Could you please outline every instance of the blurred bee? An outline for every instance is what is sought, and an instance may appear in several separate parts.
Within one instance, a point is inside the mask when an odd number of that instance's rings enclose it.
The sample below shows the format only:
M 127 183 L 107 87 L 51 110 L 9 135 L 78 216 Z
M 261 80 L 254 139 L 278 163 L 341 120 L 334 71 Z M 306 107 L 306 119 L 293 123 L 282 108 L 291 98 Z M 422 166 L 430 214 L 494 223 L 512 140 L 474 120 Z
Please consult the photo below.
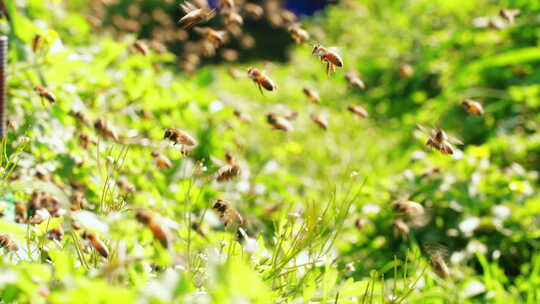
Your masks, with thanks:
M 74 211 L 84 209 L 88 207 L 88 202 L 84 194 L 80 191 L 73 191 L 70 197 L 71 205 L 71 210 Z
M 344 67 L 343 61 L 339 55 L 334 48 L 327 48 L 317 43 L 312 50 L 312 54 L 319 57 L 322 61 L 326 62 L 326 71 L 327 75 L 335 71 L 336 67 Z
M 310 117 L 321 129 L 326 130 L 328 129 L 328 122 L 325 118 L 318 114 L 311 114 Z
M 519 15 L 522 12 L 518 9 L 504 9 L 504 8 L 499 10 L 499 14 L 501 18 L 502 18 L 510 24 L 513 24 L 515 21 L 515 17 Z
M 235 109 L 234 108 L 233 113 L 241 122 L 249 124 L 252 120 L 250 116 L 249 115 L 244 113 L 237 109 Z
M 251 18 L 256 20 L 260 19 L 263 15 L 264 14 L 264 10 L 260 5 L 253 3 L 249 2 L 251 3 L 246 3 L 243 8 L 246 14 Z
M 235 61 L 238 59 L 239 55 L 237 50 L 229 48 L 228 48 L 221 50 L 221 55 L 224 60 L 231 62 Z
M 441 171 L 441 169 L 437 167 L 433 167 L 435 168 L 430 168 L 425 170 L 422 174 L 421 177 L 430 177 L 434 175 L 439 174 Z
M 357 116 L 364 118 L 368 117 L 368 112 L 362 107 L 358 105 L 354 105 L 350 104 L 352 105 L 348 105 L 347 109 L 352 113 Z
M 168 234 L 166 232 L 158 222 L 156 221 L 154 216 L 147 210 L 143 209 L 139 209 L 136 213 L 136 219 L 145 226 L 152 232 L 154 236 L 160 243 L 164 248 L 168 248 L 170 242 Z
M 94 124 L 94 128 L 101 134 L 106 137 L 108 137 L 114 140 L 118 140 L 118 136 L 116 130 L 104 120 L 102 119 L 97 119 Z
M 17 202 L 15 205 L 15 222 L 18 223 L 26 223 L 28 214 L 27 211 L 27 207 L 25 203 L 21 202 Z
M 147 55 L 149 52 L 147 45 L 141 40 L 136 40 L 133 44 L 133 48 L 138 52 L 144 56 L 148 56 Z
M 464 99 L 461 103 L 465 108 L 468 112 L 474 115 L 478 115 L 480 116 L 484 114 L 484 110 L 481 104 L 477 101 L 470 99 Z
M 293 111 L 285 115 L 283 115 L 284 118 L 290 121 L 292 121 L 298 118 L 299 114 L 299 112 L 297 111 Z
M 164 135 L 164 139 L 167 139 L 171 141 L 174 145 L 178 144 L 188 146 L 195 146 L 197 143 L 195 139 L 185 131 L 178 129 L 169 128 L 165 131 Z
M 227 28 L 232 29 L 233 35 L 235 31 L 235 27 L 236 29 L 240 28 L 243 24 L 244 22 L 242 16 L 237 12 L 233 10 L 229 10 L 225 15 L 225 21 Z
M 117 181 L 117 186 L 123 191 L 127 193 L 130 193 L 135 192 L 136 189 L 134 185 L 129 182 L 126 177 L 122 176 Z
M 37 52 L 43 40 L 43 36 L 39 34 L 35 35 L 32 42 L 32 50 L 35 54 Z
M 408 78 L 412 77 L 414 73 L 414 69 L 411 65 L 407 64 L 400 64 L 398 68 L 399 74 L 401 78 Z
M 45 99 L 51 103 L 54 104 L 56 101 L 56 97 L 52 92 L 45 88 L 37 86 L 34 87 L 34 92 L 36 92 L 40 97 Z
M 196 69 L 200 63 L 200 56 L 194 53 L 186 53 L 182 62 L 182 68 L 188 72 L 189 73 L 191 73 L 196 70 Z
M 446 262 L 448 255 L 448 248 L 442 245 L 438 244 L 425 244 L 423 247 L 429 258 L 433 269 L 436 274 L 443 278 L 447 278 L 450 274 L 450 270 Z
M 403 215 L 407 217 L 412 219 L 423 216 L 425 212 L 424 207 L 420 204 L 416 202 L 407 200 L 398 200 L 392 203 L 392 205 L 393 211 L 398 214 Z
M 355 226 L 358 230 L 362 230 L 365 226 L 367 224 L 367 220 L 364 218 L 357 218 L 355 221 Z
M 162 153 L 158 151 L 152 151 L 151 154 L 154 159 L 156 163 L 157 168 L 170 168 L 172 167 L 172 163 L 170 159 Z
M 88 231 L 84 231 L 82 235 L 82 238 L 89 241 L 91 246 L 103 257 L 106 258 L 109 256 L 109 252 L 108 248 L 103 241 L 98 238 L 94 233 Z
M 289 26 L 288 31 L 295 43 L 300 44 L 308 40 L 310 37 L 309 33 L 298 25 L 299 24 L 296 24 Z
M 294 23 L 297 19 L 297 17 L 295 13 L 291 11 L 286 9 L 282 9 L 281 11 L 280 9 L 280 16 L 284 23 L 290 24 Z
M 216 199 L 212 208 L 218 212 L 221 221 L 227 231 L 233 232 L 237 232 L 239 227 L 243 225 L 244 221 L 241 215 L 233 208 L 229 202 L 220 199 Z
M 399 218 L 392 221 L 392 225 L 394 230 L 394 235 L 395 237 L 399 235 L 400 236 L 404 239 L 407 239 L 410 229 L 406 222 Z
M 145 109 L 141 109 L 139 112 L 139 116 L 143 119 L 148 120 L 152 120 L 154 118 L 151 112 Z
M 225 156 L 226 156 L 226 164 L 220 168 L 217 172 L 216 179 L 219 182 L 226 181 L 232 179 L 236 177 L 240 174 L 240 166 L 236 163 L 236 159 L 228 151 Z
M 196 27 L 195 26 L 194 31 L 203 36 L 208 40 L 216 47 L 220 45 L 225 43 L 226 39 L 226 32 L 224 31 L 219 31 L 209 27 Z
M 263 88 L 269 91 L 273 91 L 277 89 L 277 87 L 273 81 L 261 71 L 255 68 L 251 67 L 250 66 L 247 73 L 248 77 L 254 81 L 258 87 L 262 95 L 263 91 L 262 88 Z
M 61 225 L 50 230 L 46 233 L 46 238 L 50 240 L 52 240 L 61 241 L 64 235 L 64 231 Z
M 292 124 L 290 123 L 289 119 L 286 118 L 275 113 L 268 113 L 267 116 L 267 121 L 274 129 L 278 130 L 289 131 L 293 130 Z
M 502 30 L 506 27 L 505 20 L 495 17 L 493 17 L 489 19 L 488 23 L 488 27 L 489 27 L 496 30 Z
M 361 90 L 364 90 L 366 87 L 364 82 L 355 71 L 349 71 L 345 73 L 345 78 L 348 83 L 350 87 L 357 88 Z
M 182 24 L 182 28 L 188 28 L 195 24 L 207 21 L 213 17 L 216 11 L 207 7 L 198 8 L 198 7 L 188 1 L 186 1 L 180 4 L 186 15 L 179 20 L 179 23 Z
M 18 245 L 10 236 L 6 234 L 2 234 L 1 236 L 0 234 L 0 248 L 6 248 L 11 251 L 15 251 L 19 250 L 19 246 Z
M 227 68 L 227 73 L 234 79 L 238 79 L 242 77 L 243 75 L 244 74 L 240 71 L 231 67 Z
M 426 145 L 435 149 L 446 155 L 452 155 L 455 151 L 454 146 L 453 148 L 452 143 L 462 145 L 463 143 L 459 140 L 453 137 L 448 135 L 446 132 L 439 128 L 432 128 L 430 136 L 427 141 Z M 421 130 L 425 132 L 425 128 L 421 126 L 418 126 Z
M 312 89 L 306 87 L 302 89 L 307 98 L 312 102 L 318 104 L 321 102 L 320 96 L 318 92 Z
M 77 119 L 80 123 L 84 124 L 82 125 L 90 126 L 90 121 L 82 111 L 80 111 L 72 110 L 70 113 L 73 117 Z
M 96 145 L 97 143 L 98 142 L 94 139 L 90 139 L 89 136 L 83 133 L 79 133 L 79 139 L 81 143 L 81 145 L 85 150 L 88 149 L 89 144 L 93 144 Z

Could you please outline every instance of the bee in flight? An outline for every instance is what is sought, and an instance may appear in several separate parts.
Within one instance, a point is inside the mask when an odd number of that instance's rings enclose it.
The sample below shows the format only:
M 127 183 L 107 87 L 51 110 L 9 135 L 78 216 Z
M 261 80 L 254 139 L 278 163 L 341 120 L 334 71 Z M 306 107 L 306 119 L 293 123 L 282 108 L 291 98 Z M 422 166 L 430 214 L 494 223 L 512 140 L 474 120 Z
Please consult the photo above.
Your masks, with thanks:
M 310 117 L 321 129 L 326 130 L 328 129 L 328 122 L 326 118 L 319 114 L 312 114 Z
M 198 8 L 198 7 L 188 1 L 186 1 L 180 4 L 186 15 L 179 20 L 179 23 L 182 24 L 182 28 L 188 28 L 195 24 L 201 23 L 202 22 L 207 21 L 213 17 L 216 11 L 207 7 Z
M 169 128 L 165 131 L 164 135 L 164 139 L 167 139 L 171 141 L 174 145 L 179 144 L 187 146 L 195 146 L 197 143 L 195 139 L 185 131 L 178 129 Z
M 236 177 L 240 174 L 241 170 L 240 166 L 237 163 L 235 158 L 231 153 L 227 152 L 225 156 L 226 158 L 226 164 L 219 168 L 216 175 L 216 179 L 218 182 L 227 181 L 232 179 Z
M 170 240 L 168 235 L 164 229 L 155 218 L 155 216 L 149 211 L 145 209 L 140 209 L 136 211 L 136 219 L 145 226 L 152 232 L 154 236 L 160 243 L 164 248 L 168 248 Z
M 360 77 L 356 71 L 349 71 L 345 73 L 345 78 L 351 88 L 357 88 L 361 90 L 365 90 L 366 86 L 364 82 Z
M 133 44 L 133 48 L 142 55 L 146 57 L 149 52 L 148 48 L 146 44 L 146 43 L 141 40 L 136 40 Z
M 449 155 L 454 155 L 455 149 L 452 144 L 463 145 L 462 141 L 454 137 L 450 136 L 443 130 L 437 127 L 433 127 L 431 131 L 430 135 L 426 143 L 426 145 L 439 151 L 444 154 Z M 427 133 L 425 127 L 418 125 L 418 126 L 422 131 Z
M 265 73 L 255 68 L 251 67 L 250 67 L 247 72 L 248 77 L 254 81 L 258 87 L 261 94 L 263 93 L 262 88 L 263 88 L 269 91 L 273 91 L 277 89 L 277 87 L 273 81 L 273 80 L 268 77 Z
M 40 97 L 45 99 L 51 103 L 52 104 L 54 104 L 56 101 L 56 96 L 49 90 L 45 88 L 37 86 L 36 87 L 35 85 L 34 90 Z
M 87 240 L 91 243 L 90 244 L 102 257 L 107 258 L 109 255 L 109 251 L 107 247 L 104 242 L 97 237 L 94 233 L 88 231 L 84 231 L 82 235 L 82 238 Z
M 226 31 L 222 31 L 216 30 L 210 27 L 196 27 L 195 26 L 194 31 L 203 36 L 212 43 L 216 47 L 225 43 L 227 36 L 227 35 Z
M 328 48 L 323 46 L 317 43 L 312 50 L 312 54 L 318 57 L 323 61 L 326 62 L 326 71 L 327 75 L 336 71 L 336 67 L 343 67 L 344 65 L 343 61 L 339 55 L 334 48 Z
M 312 89 L 306 87 L 302 89 L 307 98 L 312 102 L 318 104 L 322 101 L 318 92 Z
M 290 131 L 294 128 L 293 127 L 290 121 L 293 117 L 288 117 L 274 113 L 268 113 L 267 116 L 267 121 L 273 128 L 277 130 Z
M 212 208 L 219 214 L 222 223 L 227 231 L 233 232 L 237 232 L 240 226 L 244 225 L 244 221 L 241 215 L 233 208 L 229 202 L 221 199 L 216 199 Z
M 358 105 L 354 105 L 352 104 L 347 107 L 348 111 L 349 111 L 355 115 L 361 117 L 361 118 L 365 118 L 369 116 L 368 112 L 362 107 Z
M 515 22 L 515 17 L 519 15 L 522 12 L 518 9 L 506 9 L 504 8 L 499 10 L 499 14 L 501 18 L 502 18 L 506 21 L 511 24 Z
M 474 115 L 478 115 L 480 116 L 484 114 L 484 110 L 482 105 L 477 101 L 470 99 L 464 99 L 461 103 L 465 108 L 468 112 Z
M 429 258 L 433 269 L 437 275 L 438 275 L 442 278 L 447 278 L 450 274 L 450 270 L 447 264 L 446 260 L 449 254 L 448 248 L 443 245 L 439 244 L 425 244 L 423 247 Z
M 288 30 L 292 38 L 295 42 L 295 43 L 300 44 L 308 40 L 310 37 L 309 33 L 304 29 L 299 26 L 301 25 L 296 24 L 289 26 Z

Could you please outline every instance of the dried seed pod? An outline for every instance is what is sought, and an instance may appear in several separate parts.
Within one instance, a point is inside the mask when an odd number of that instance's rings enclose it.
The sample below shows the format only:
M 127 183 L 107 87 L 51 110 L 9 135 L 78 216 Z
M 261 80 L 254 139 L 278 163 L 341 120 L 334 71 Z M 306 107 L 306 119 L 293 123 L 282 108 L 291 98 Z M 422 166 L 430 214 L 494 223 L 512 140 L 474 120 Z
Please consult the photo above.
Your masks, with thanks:
M 109 256 L 109 252 L 108 248 L 103 241 L 98 238 L 94 233 L 88 231 L 84 231 L 82 235 L 82 238 L 89 241 L 91 246 L 103 257 L 106 258 Z
M 145 226 L 152 232 L 154 236 L 160 243 L 164 248 L 168 248 L 170 242 L 169 237 L 165 230 L 155 219 L 154 215 L 149 211 L 145 209 L 138 209 L 136 213 L 136 219 Z
M 34 87 L 34 92 L 38 94 L 40 97 L 45 99 L 51 103 L 52 104 L 54 104 L 56 101 L 56 97 L 52 92 L 45 88 L 37 86 Z

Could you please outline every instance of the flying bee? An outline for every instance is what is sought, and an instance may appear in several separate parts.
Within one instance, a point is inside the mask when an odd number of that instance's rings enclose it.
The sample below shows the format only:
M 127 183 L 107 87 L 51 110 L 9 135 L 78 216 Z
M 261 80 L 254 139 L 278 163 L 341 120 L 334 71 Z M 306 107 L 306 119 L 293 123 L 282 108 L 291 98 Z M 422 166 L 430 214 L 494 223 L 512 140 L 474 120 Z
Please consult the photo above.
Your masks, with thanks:
M 358 230 L 362 230 L 365 226 L 367 224 L 367 220 L 364 218 L 357 218 L 355 221 L 355 226 Z
M 326 62 L 326 71 L 327 75 L 336 71 L 336 67 L 344 67 L 343 61 L 339 55 L 334 48 L 327 48 L 317 43 L 312 50 L 312 54 L 318 57 L 323 61 Z
M 89 126 L 91 125 L 90 121 L 85 114 L 81 111 L 75 110 L 70 111 L 70 113 L 73 117 L 77 119 L 77 121 L 78 121 L 84 125 Z
M 461 103 L 465 108 L 468 112 L 474 115 L 478 115 L 480 116 L 484 114 L 484 110 L 481 104 L 477 101 L 470 99 L 464 99 Z
M 162 153 L 157 151 L 152 151 L 151 154 L 154 159 L 156 163 L 157 168 L 170 168 L 172 167 L 172 163 L 170 159 Z
M 449 254 L 448 249 L 446 246 L 438 244 L 425 244 L 423 247 L 429 258 L 434 272 L 442 278 L 447 278 L 450 274 L 450 270 L 447 264 L 446 260 Z
M 15 222 L 18 223 L 26 223 L 27 221 L 28 212 L 27 211 L 27 206 L 25 203 L 21 202 L 17 202 L 15 205 Z
M 82 238 L 89 241 L 91 246 L 103 257 L 106 258 L 109 256 L 109 252 L 108 248 L 103 241 L 98 238 L 95 234 L 89 231 L 84 231 L 82 235 Z
M 273 91 L 277 89 L 277 87 L 273 81 L 263 72 L 255 68 L 251 67 L 248 70 L 247 74 L 249 78 L 253 80 L 258 87 L 262 95 L 263 93 L 262 87 L 263 88 L 269 91 Z
M 394 236 L 396 236 L 400 235 L 403 239 L 407 239 L 410 229 L 406 222 L 399 218 L 392 221 L 392 225 L 394 230 Z
M 433 167 L 433 168 L 426 169 L 421 175 L 421 177 L 430 177 L 434 175 L 439 174 L 441 171 L 441 169 L 437 167 Z
M 155 218 L 153 214 L 149 211 L 144 209 L 139 209 L 136 213 L 136 219 L 145 226 L 152 232 L 154 236 L 160 243 L 164 248 L 168 248 L 170 241 L 169 236 L 159 223 Z
M 148 56 L 147 55 L 149 52 L 148 48 L 146 44 L 146 43 L 141 40 L 136 40 L 133 44 L 133 48 L 138 52 L 144 56 Z
M 312 102 L 318 104 L 321 102 L 320 96 L 318 92 L 312 89 L 306 87 L 302 89 L 307 98 Z
M 54 104 L 56 101 L 56 96 L 49 90 L 45 88 L 37 86 L 34 87 L 34 92 L 36 92 L 40 97 L 45 99 L 51 103 L 52 104 Z
M 281 18 L 286 24 L 290 24 L 294 23 L 297 19 L 297 17 L 295 13 L 291 11 L 286 9 L 281 9 L 283 10 L 280 10 L 279 14 Z
M 64 231 L 61 225 L 50 230 L 46 233 L 46 238 L 50 240 L 52 240 L 61 241 L 64 235 Z
M 261 18 L 264 14 L 264 10 L 260 5 L 253 3 L 246 3 L 243 8 L 247 15 L 253 19 L 257 20 Z
M 420 204 L 416 202 L 407 200 L 398 200 L 392 203 L 392 205 L 393 211 L 398 214 L 403 215 L 407 217 L 412 219 L 420 217 L 424 215 L 425 211 L 424 212 L 424 207 Z
M 289 131 L 293 130 L 292 123 L 291 125 L 290 120 L 282 116 L 275 113 L 268 113 L 267 116 L 267 121 L 274 129 L 278 130 Z
M 409 64 L 400 64 L 398 68 L 398 71 L 401 78 L 409 78 L 413 76 L 414 72 L 414 68 Z
M 247 114 L 237 109 L 235 109 L 234 108 L 233 113 L 241 122 L 249 124 L 252 120 L 250 116 Z
M 231 67 L 229 67 L 228 69 L 227 67 L 227 72 L 229 75 L 231 77 L 236 80 L 237 79 L 238 79 L 245 75 L 240 71 Z
M 504 9 L 504 8 L 499 10 L 499 14 L 501 18 L 502 18 L 510 24 L 513 24 L 515 21 L 515 17 L 519 15 L 522 12 L 518 9 Z
M 244 21 L 241 15 L 237 12 L 233 10 L 229 10 L 225 15 L 225 22 L 227 27 L 230 28 L 238 28 L 243 25 Z
M 310 37 L 309 33 L 304 29 L 299 26 L 301 25 L 296 24 L 294 25 L 289 26 L 288 30 L 290 35 L 295 42 L 295 43 L 300 44 L 308 40 Z
M 78 191 L 73 191 L 70 197 L 71 205 L 71 210 L 74 211 L 83 209 L 87 208 L 88 204 L 88 202 L 86 198 L 83 193 L 84 192 Z
M 328 123 L 327 119 L 322 116 L 318 114 L 311 114 L 310 117 L 321 129 L 326 130 L 328 129 Z
M 359 88 L 357 89 L 363 90 L 367 87 L 366 86 L 364 82 L 359 76 L 357 72 L 353 71 L 349 71 L 345 73 L 345 78 L 348 83 L 350 87 L 355 88 Z
M 196 27 L 195 26 L 194 31 L 203 36 L 217 47 L 218 46 L 224 43 L 225 43 L 227 36 L 225 31 L 219 31 L 209 27 Z
M 188 1 L 186 1 L 180 4 L 186 15 L 179 20 L 179 23 L 182 24 L 182 28 L 188 28 L 195 24 L 207 21 L 213 17 L 216 11 L 207 7 L 198 8 L 198 7 Z
M 174 145 L 178 144 L 188 146 L 195 146 L 197 143 L 195 139 L 185 131 L 179 129 L 167 128 L 164 134 L 164 139 L 167 139 L 171 141 Z
M 216 176 L 216 180 L 219 182 L 230 180 L 238 176 L 239 175 L 241 170 L 239 165 L 237 164 L 233 164 L 231 165 L 226 165 L 220 168 L 217 172 Z
M 2 234 L 1 236 L 0 234 L 0 248 L 6 248 L 11 251 L 15 251 L 19 250 L 19 246 L 18 245 L 12 238 L 12 237 L 6 234 Z
M 244 224 L 244 221 L 241 215 L 233 208 L 229 202 L 220 199 L 216 199 L 212 208 L 219 214 L 222 223 L 227 231 L 237 232 L 238 228 Z
M 81 133 L 79 133 L 79 139 L 83 148 L 84 149 L 86 150 L 88 148 L 89 144 L 93 144 L 96 145 L 97 143 L 98 142 L 94 139 L 90 139 L 90 138 L 87 134 Z
M 43 40 L 43 36 L 39 34 L 35 35 L 32 42 L 32 50 L 35 54 L 37 52 Z
M 446 132 L 439 128 L 435 127 L 431 131 L 430 136 L 427 141 L 426 145 L 439 151 L 444 154 L 448 155 L 452 155 L 455 151 L 455 150 L 452 144 L 462 145 L 463 143 L 458 139 L 448 135 Z M 425 132 L 425 128 L 419 125 L 418 127 Z
M 354 105 L 350 104 L 352 105 L 348 105 L 347 109 L 352 113 L 357 116 L 364 118 L 368 117 L 368 112 L 362 107 L 358 105 Z
M 116 181 L 118 188 L 127 193 L 131 193 L 135 191 L 136 189 L 134 185 L 128 181 L 126 177 L 122 176 Z
M 118 135 L 116 131 L 108 122 L 103 119 L 97 119 L 94 124 L 94 128 L 101 134 L 106 137 L 110 138 L 114 140 L 118 140 Z

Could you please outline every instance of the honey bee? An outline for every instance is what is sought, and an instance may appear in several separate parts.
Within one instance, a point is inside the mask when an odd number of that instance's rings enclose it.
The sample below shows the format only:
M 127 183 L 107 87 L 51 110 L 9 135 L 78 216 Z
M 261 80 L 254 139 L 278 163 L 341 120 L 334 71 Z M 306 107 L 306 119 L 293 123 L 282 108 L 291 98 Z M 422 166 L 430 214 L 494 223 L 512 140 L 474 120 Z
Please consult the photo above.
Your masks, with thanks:
M 140 117 L 143 119 L 148 120 L 152 120 L 154 118 L 151 112 L 145 109 L 141 109 L 139 113 Z
M 364 218 L 357 218 L 355 221 L 355 226 L 358 230 L 362 230 L 365 226 L 367 224 L 367 220 Z
M 392 225 L 394 230 L 394 236 L 400 235 L 403 239 L 407 239 L 410 229 L 406 222 L 399 218 L 392 221 Z
M 294 23 L 297 19 L 297 17 L 295 13 L 291 11 L 286 9 L 282 9 L 281 11 L 280 9 L 280 16 L 283 21 L 288 24 Z
M 309 33 L 298 25 L 299 24 L 296 24 L 289 26 L 288 31 L 295 43 L 300 44 L 308 40 L 310 37 Z
M 185 131 L 179 129 L 167 128 L 164 134 L 164 139 L 168 139 L 170 141 L 175 145 L 178 144 L 191 147 L 191 146 L 195 146 L 197 143 L 195 139 Z
M 46 237 L 47 239 L 52 240 L 61 241 L 64 235 L 64 231 L 62 227 L 60 226 L 59 226 L 52 229 L 47 232 Z
M 27 207 L 25 203 L 21 202 L 17 202 L 15 205 L 15 222 L 18 223 L 26 223 L 28 214 L 27 211 Z
M 263 15 L 264 13 L 264 9 L 259 5 L 254 3 L 246 3 L 243 8 L 247 15 L 253 19 L 258 20 L 256 19 L 260 19 Z
M 255 68 L 251 67 L 248 70 L 247 74 L 249 78 L 253 80 L 258 87 L 261 94 L 263 93 L 262 88 L 263 88 L 269 91 L 273 91 L 277 89 L 277 87 L 273 81 L 263 72 Z
M 84 150 L 88 149 L 89 144 L 97 145 L 97 141 L 94 139 L 89 139 L 91 138 L 87 135 L 83 133 L 79 133 L 79 139 Z
M 238 79 L 245 75 L 240 71 L 231 67 L 229 67 L 228 69 L 227 67 L 227 72 L 231 78 L 232 77 L 234 79 Z
M 231 61 L 229 62 L 235 61 L 238 59 L 239 55 L 237 50 L 226 48 L 221 51 L 221 57 L 227 61 Z
M 291 125 L 290 120 L 282 116 L 275 113 L 268 113 L 267 116 L 267 121 L 274 129 L 278 130 L 289 131 L 293 130 L 292 123 Z
M 179 23 L 182 24 L 182 28 L 188 28 L 195 24 L 207 21 L 213 17 L 216 11 L 207 7 L 198 8 L 198 7 L 188 1 L 186 1 L 180 4 L 186 15 L 179 20 Z
M 74 117 L 81 123 L 87 126 L 91 125 L 90 124 L 90 121 L 82 111 L 73 110 L 69 113 Z
M 430 177 L 441 172 L 441 169 L 437 167 L 432 168 L 427 169 L 422 173 L 421 177 Z
M 88 204 L 88 202 L 86 198 L 82 192 L 78 191 L 73 191 L 70 197 L 71 205 L 71 210 L 74 211 L 87 208 Z
M 234 108 L 233 113 L 241 122 L 249 124 L 252 120 L 250 116 L 249 115 L 244 113 L 237 109 L 235 109 Z
M 312 50 L 312 54 L 318 57 L 323 61 L 326 62 L 326 71 L 327 75 L 336 71 L 336 67 L 344 67 L 343 61 L 339 55 L 334 48 L 327 48 L 317 43 Z
M 484 114 L 484 110 L 481 104 L 477 101 L 470 99 L 464 99 L 461 103 L 465 108 L 468 112 L 474 115 L 478 115 L 480 116 Z
M 354 105 L 350 104 L 352 105 L 348 105 L 347 109 L 352 113 L 357 116 L 364 118 L 368 117 L 368 112 L 362 107 L 358 105 Z
M 35 35 L 32 42 L 32 50 L 35 54 L 37 52 L 43 40 L 43 36 L 39 34 Z
M 148 56 L 147 55 L 149 52 L 147 45 L 141 40 L 136 40 L 133 44 L 133 48 L 138 52 L 144 56 Z
M 19 246 L 18 245 L 12 238 L 12 237 L 6 234 L 2 234 L 1 236 L 0 234 L 0 248 L 6 248 L 11 251 L 15 251 L 19 250 Z
M 169 237 L 165 230 L 162 227 L 155 219 L 153 215 L 150 211 L 143 209 L 139 209 L 136 213 L 136 219 L 145 226 L 152 232 L 154 236 L 160 243 L 164 248 L 168 248 L 170 242 Z
M 182 68 L 188 72 L 189 73 L 191 73 L 196 70 L 200 62 L 200 56 L 194 53 L 188 53 L 182 61 Z
M 94 124 L 94 128 L 101 134 L 106 137 L 108 137 L 114 140 L 118 140 L 118 135 L 116 131 L 112 126 L 108 124 L 108 122 L 102 119 L 97 119 Z
M 434 272 L 442 278 L 447 278 L 450 274 L 450 270 L 446 262 L 448 255 L 448 248 L 442 245 L 438 244 L 427 244 L 423 246 L 425 251 L 430 259 L 431 264 Z
M 229 10 L 225 15 L 225 22 L 227 27 L 229 28 L 233 27 L 233 32 L 235 31 L 234 28 L 238 28 L 243 25 L 244 22 L 242 16 L 237 12 L 233 10 Z
M 398 200 L 392 203 L 393 211 L 398 214 L 403 215 L 411 219 L 419 217 L 424 215 L 425 211 L 424 212 L 424 207 L 420 204 L 416 202 L 407 200 Z
M 195 26 L 194 31 L 203 36 L 211 42 L 216 47 L 226 42 L 226 35 L 227 33 L 224 31 L 219 31 L 209 27 L 196 27 Z
M 98 238 L 95 234 L 89 231 L 84 231 L 82 235 L 82 238 L 89 241 L 91 246 L 103 257 L 106 258 L 109 256 L 109 252 L 108 248 L 103 241 Z
M 302 89 L 307 98 L 312 102 L 318 104 L 321 102 L 320 96 L 318 92 L 312 89 L 306 87 Z
M 506 21 L 500 18 L 498 18 L 494 17 L 489 19 L 488 24 L 489 27 L 496 30 L 502 30 L 508 25 L 503 22 Z
M 427 141 L 426 145 L 435 149 L 446 155 L 452 155 L 455 151 L 454 146 L 453 148 L 452 143 L 462 145 L 463 143 L 459 140 L 453 137 L 448 135 L 446 132 L 439 128 L 432 128 L 430 136 Z M 423 127 L 419 126 L 421 130 L 425 130 Z
M 364 82 L 359 76 L 357 72 L 353 71 L 349 71 L 345 73 L 345 78 L 348 83 L 350 87 L 357 88 L 361 90 L 363 90 L 367 87 L 366 86 Z
M 226 153 L 226 165 L 222 166 L 217 172 L 216 179 L 219 182 L 226 181 L 232 179 L 236 177 L 240 174 L 240 167 L 236 162 L 235 158 L 230 153 Z
M 311 114 L 310 117 L 321 129 L 326 130 L 328 129 L 328 122 L 325 118 L 318 114 Z
M 117 184 L 119 188 L 123 191 L 127 193 L 131 193 L 135 191 L 136 190 L 135 186 L 128 181 L 127 178 L 122 176 L 117 180 Z
M 56 101 L 56 97 L 52 92 L 45 88 L 37 86 L 34 87 L 34 92 L 36 92 L 40 97 L 45 99 L 51 103 L 52 104 L 54 104 Z
M 400 64 L 398 68 L 399 74 L 401 78 L 408 78 L 412 77 L 414 73 L 414 69 L 411 65 L 407 64 Z
M 155 159 L 157 168 L 170 168 L 172 167 L 172 163 L 170 159 L 166 156 L 160 152 L 156 151 L 152 151 L 151 154 L 154 159 Z
M 227 231 L 233 232 L 237 232 L 239 227 L 243 225 L 244 221 L 241 215 L 233 208 L 229 202 L 220 199 L 216 199 L 212 208 L 218 212 L 221 221 Z
M 518 9 L 503 9 L 505 8 L 501 9 L 500 8 L 499 13 L 500 17 L 507 21 L 509 24 L 513 24 L 515 21 L 515 17 L 519 15 L 522 12 Z

